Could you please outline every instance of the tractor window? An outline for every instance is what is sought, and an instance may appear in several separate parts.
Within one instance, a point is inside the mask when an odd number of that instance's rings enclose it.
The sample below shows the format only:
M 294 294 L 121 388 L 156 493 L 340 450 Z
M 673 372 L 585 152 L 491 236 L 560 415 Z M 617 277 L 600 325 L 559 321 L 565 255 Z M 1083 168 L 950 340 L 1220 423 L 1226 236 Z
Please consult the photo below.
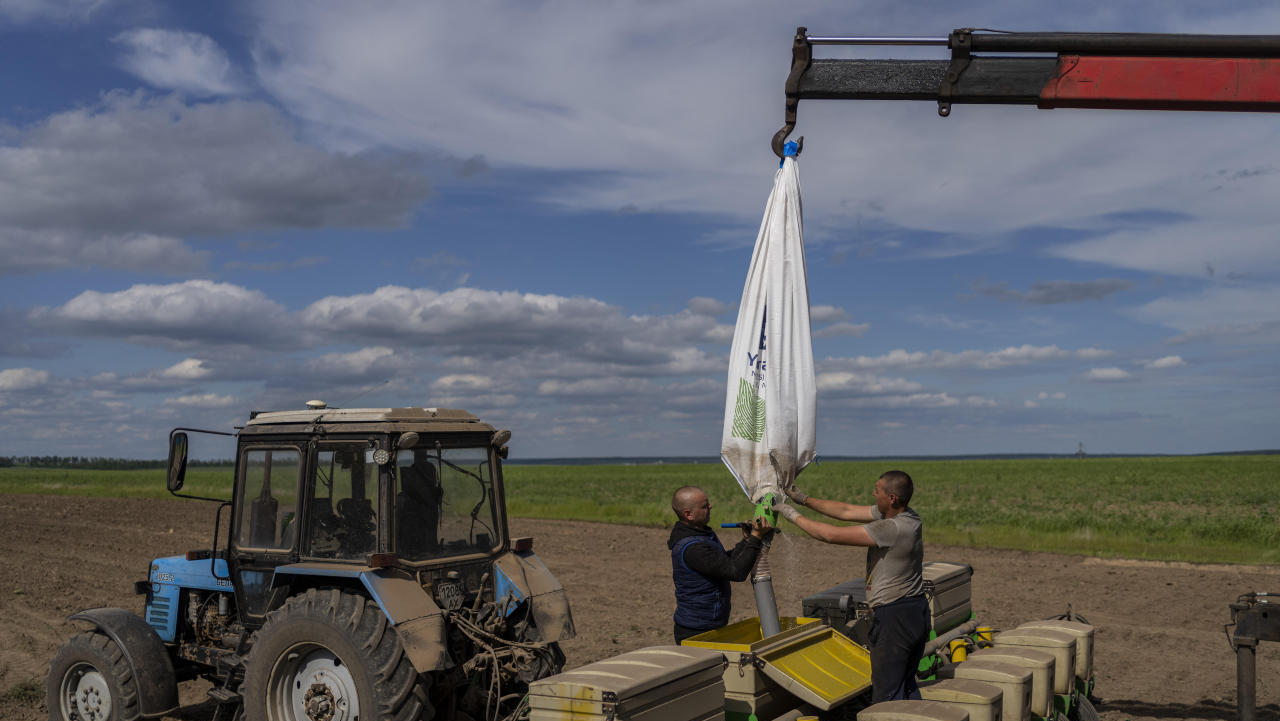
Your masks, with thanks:
M 237 545 L 243 547 L 285 549 L 292 548 L 296 533 L 294 519 L 296 508 L 298 479 L 300 472 L 300 453 L 294 449 L 277 449 L 263 450 L 251 449 L 245 453 L 242 464 L 242 490 Z
M 493 496 L 493 487 L 487 447 L 473 448 L 420 448 L 398 452 L 394 523 L 396 552 L 404 560 L 414 561 L 491 551 L 501 540 L 495 530 L 498 526 Z
M 376 550 L 377 506 L 377 465 L 366 462 L 367 441 L 322 446 L 317 455 L 314 474 L 309 482 L 309 555 L 314 557 L 363 560 Z

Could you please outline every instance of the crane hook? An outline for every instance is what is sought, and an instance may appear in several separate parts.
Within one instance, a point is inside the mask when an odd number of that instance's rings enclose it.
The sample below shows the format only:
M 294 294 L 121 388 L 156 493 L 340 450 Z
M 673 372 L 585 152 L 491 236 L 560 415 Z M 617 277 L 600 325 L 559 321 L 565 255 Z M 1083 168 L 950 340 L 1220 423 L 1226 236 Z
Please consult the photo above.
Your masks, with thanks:
M 774 135 L 771 145 L 774 152 L 780 159 L 785 157 L 784 146 L 787 138 L 795 128 L 799 98 L 799 84 L 801 78 L 812 62 L 812 46 L 808 39 L 806 27 L 798 27 L 793 43 L 793 64 L 785 85 L 786 96 L 784 117 L 785 125 Z M 801 151 L 803 138 L 799 138 L 797 144 L 796 156 Z

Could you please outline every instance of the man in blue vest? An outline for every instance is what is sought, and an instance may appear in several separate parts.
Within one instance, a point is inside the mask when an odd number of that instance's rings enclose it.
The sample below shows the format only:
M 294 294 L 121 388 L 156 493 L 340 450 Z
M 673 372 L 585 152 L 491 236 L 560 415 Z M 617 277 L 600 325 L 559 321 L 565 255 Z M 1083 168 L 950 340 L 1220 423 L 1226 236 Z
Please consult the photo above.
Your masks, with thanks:
M 726 551 L 715 533 L 708 525 L 712 506 L 705 492 L 696 486 L 685 486 L 674 492 L 671 506 L 679 521 L 672 528 L 668 544 L 671 551 L 676 601 L 674 620 L 674 635 L 676 644 L 689 637 L 725 626 L 730 616 L 731 581 L 742 582 L 749 576 L 760 551 L 764 537 L 773 529 L 761 518 L 731 551 Z

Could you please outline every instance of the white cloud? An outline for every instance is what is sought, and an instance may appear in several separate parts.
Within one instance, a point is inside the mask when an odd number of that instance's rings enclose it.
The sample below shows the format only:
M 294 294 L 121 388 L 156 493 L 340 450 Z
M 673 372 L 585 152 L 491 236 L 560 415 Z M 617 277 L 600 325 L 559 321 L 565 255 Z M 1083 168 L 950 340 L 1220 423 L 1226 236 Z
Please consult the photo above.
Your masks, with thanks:
M 1102 368 L 1090 368 L 1084 375 L 1085 379 L 1093 381 L 1101 381 L 1105 382 L 1126 380 L 1132 378 L 1129 372 L 1117 367 L 1104 367 Z
M 1067 393 L 1061 391 L 1050 393 L 1045 391 L 1041 391 L 1036 395 L 1037 400 L 1063 400 L 1067 397 Z
M 376 368 L 386 366 L 386 362 L 394 358 L 395 353 L 392 348 L 384 346 L 373 346 L 346 353 L 329 353 L 307 361 L 305 366 L 309 372 L 324 376 L 364 376 Z
M 233 406 L 237 404 L 237 399 L 232 396 L 222 396 L 212 393 L 187 395 L 167 398 L 164 404 L 175 406 L 205 408 L 224 408 Z
M 40 21 L 64 22 L 73 23 L 88 20 L 100 9 L 110 4 L 111 0 L 4 0 L 0 5 L 0 17 L 15 23 L 22 24 Z
M 1280 287 L 1231 287 L 1215 286 L 1196 294 L 1158 298 L 1130 311 L 1130 315 L 1139 320 L 1166 326 L 1185 333 L 1203 333 L 1217 329 L 1261 329 L 1266 325 L 1280 321 Z
M 191 249 L 179 238 L 148 234 L 104 235 L 75 231 L 35 231 L 11 228 L 5 229 L 0 220 L 0 255 L 7 260 L 0 268 L 0 275 L 53 270 L 64 268 L 89 267 L 119 270 L 148 271 L 175 274 L 201 271 L 205 266 L 210 253 Z
M 1040 405 L 1037 401 L 1031 400 L 1025 400 L 1023 404 L 1024 407 L 1030 409 L 1036 408 Z
M 180 346 L 194 341 L 213 342 L 275 342 L 285 344 L 284 308 L 261 292 L 230 284 L 203 280 L 193 280 L 166 285 L 139 284 L 122 291 L 105 293 L 91 290 L 83 292 L 63 305 L 55 308 L 39 308 L 32 312 L 31 319 L 37 323 L 48 322 L 88 335 L 141 338 L 166 346 Z
M 259 229 L 343 227 L 398 227 L 431 192 L 420 157 L 373 150 L 354 154 L 331 153 L 298 141 L 292 122 L 270 103 L 235 100 L 186 105 L 180 98 L 112 92 L 95 105 L 55 114 L 21 131 L 0 136 L 0 249 L 17 270 L 39 270 L 77 265 L 186 273 L 203 265 L 205 254 L 191 250 L 179 238 L 188 234 L 210 236 Z
M 484 391 L 492 389 L 495 385 L 494 379 L 488 376 L 472 374 L 453 374 L 440 377 L 430 384 L 431 390 L 437 392 Z
M 204 361 L 196 358 L 188 358 L 164 370 L 161 374 L 163 377 L 182 380 L 196 380 L 208 377 L 212 372 L 204 366 Z
M 537 393 L 541 395 L 566 396 L 620 396 L 637 394 L 651 390 L 652 386 L 648 380 L 633 378 L 596 378 L 574 381 L 547 380 L 538 385 Z
M 231 61 L 221 47 L 208 36 L 199 33 L 151 28 L 140 28 L 121 33 L 112 40 L 127 50 L 121 61 L 122 67 L 152 85 L 160 88 L 181 90 L 199 96 L 211 96 L 237 93 L 240 89 L 233 79 L 234 73 Z
M 27 390 L 39 387 L 48 383 L 50 379 L 50 372 L 43 370 L 25 367 L 0 370 L 0 391 L 8 391 Z
M 917 393 L 901 395 L 875 396 L 853 399 L 850 404 L 861 407 L 912 408 L 941 408 L 952 407 L 960 405 L 961 401 L 947 393 Z
M 835 365 L 845 365 L 860 369 L 913 368 L 945 369 L 952 368 L 973 368 L 987 370 L 1067 359 L 1094 359 L 1112 354 L 1112 351 L 1093 348 L 1072 350 L 1060 348 L 1056 345 L 1036 346 L 1026 344 L 993 351 L 967 350 L 956 352 L 937 350 L 926 352 L 920 351 L 910 352 L 903 349 L 895 349 L 884 355 L 872 357 L 862 356 L 851 358 L 828 358 L 823 362 Z
M 1088 240 L 1053 247 L 1048 252 L 1054 256 L 1116 267 L 1183 276 L 1202 276 L 1216 274 L 1271 272 L 1280 269 L 1280 253 L 1275 252 L 1274 225 L 1254 226 L 1238 218 L 1208 221 L 1192 221 L 1152 229 L 1124 230 Z
M 688 303 L 688 307 L 690 311 L 696 314 L 717 317 L 731 310 L 733 306 L 713 298 L 703 297 L 693 297 Z
M 817 305 L 810 308 L 810 320 L 814 323 L 825 323 L 845 320 L 849 314 L 842 308 L 830 305 Z
M 484 154 L 496 167 L 583 172 L 546 191 L 547 201 L 577 208 L 713 213 L 742 225 L 757 221 L 768 184 L 760 155 L 782 119 L 778 96 L 791 26 L 856 27 L 868 34 L 899 35 L 904 27 L 954 27 L 971 21 L 972 10 L 882 2 L 820 9 L 715 0 L 691 6 L 525 4 L 496 10 L 488 3 L 441 6 L 404 1 L 362 5 L 314 2 L 302 16 L 286 2 L 255 3 L 258 77 L 291 112 L 326 131 L 333 144 L 389 144 L 465 155 Z M 933 231 L 939 238 L 906 244 L 895 255 L 957 255 L 1004 245 L 1013 231 L 1046 225 L 1112 231 L 1111 214 L 1147 209 L 1271 227 L 1275 211 L 1266 200 L 1280 191 L 1280 177 L 1219 178 L 1213 170 L 1255 167 L 1273 132 L 1269 118 L 1237 114 L 1220 116 L 1229 133 L 1184 114 L 1035 112 L 1027 108 L 965 106 L 942 122 L 922 103 L 803 103 L 798 113 L 811 149 L 802 162 L 810 228 L 860 226 Z M 1243 32 L 1267 25 L 1256 5 L 1225 20 L 1203 8 L 1134 15 L 1096 1 L 1073 7 L 1070 24 L 1098 30 L 1129 30 L 1136 21 L 1153 31 L 1200 32 L 1208 21 Z M 1044 9 L 1004 2 L 987 8 L 987 22 L 1006 27 L 1042 26 Z M 507 41 L 477 58 L 460 27 L 482 27 Z M 853 116 L 876 130 L 876 142 L 859 142 L 848 121 Z M 945 50 L 892 49 L 881 54 L 946 59 Z M 1274 264 L 1280 252 L 1255 245 L 1240 254 Z M 1129 267 L 1133 259 L 1093 254 L 1097 261 Z M 436 113 L 440 97 L 450 97 L 451 113 Z M 689 66 L 707 83 L 684 82 Z M 369 37 L 379 38 L 378 52 L 368 52 Z M 717 27 L 716 38 L 706 38 L 705 27 Z M 673 146 L 672 137 L 698 139 Z
M 1142 361 L 1138 361 L 1145 369 L 1164 369 L 1181 367 L 1186 365 L 1185 361 L 1179 355 L 1170 355 L 1152 360 Z
M 872 375 L 852 372 L 825 372 L 815 375 L 816 389 L 821 393 L 850 393 L 863 394 L 910 393 L 923 389 L 921 384 L 900 378 L 885 378 Z
M 812 337 L 817 338 L 846 337 L 860 337 L 866 333 L 871 327 L 869 323 L 858 324 L 854 324 L 846 322 L 839 322 L 812 332 Z

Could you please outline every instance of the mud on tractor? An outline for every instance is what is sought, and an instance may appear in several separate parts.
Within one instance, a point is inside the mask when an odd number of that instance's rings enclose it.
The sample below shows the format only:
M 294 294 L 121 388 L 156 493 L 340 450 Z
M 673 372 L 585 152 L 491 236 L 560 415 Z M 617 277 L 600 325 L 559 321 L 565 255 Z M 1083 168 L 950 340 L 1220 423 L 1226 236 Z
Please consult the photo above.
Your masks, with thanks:
M 254 413 L 237 436 L 233 498 L 218 501 L 211 547 L 153 561 L 134 589 L 146 597 L 143 617 L 119 608 L 94 608 L 70 616 L 94 627 L 68 641 L 52 660 L 46 698 L 53 721 L 124 721 L 162 716 L 178 709 L 178 682 L 198 678 L 210 680 L 216 719 L 269 719 L 273 721 L 354 721 L 449 718 L 486 719 L 507 716 L 519 705 L 530 682 L 561 671 L 565 659 L 556 643 L 575 634 L 565 590 L 532 551 L 532 539 L 509 539 L 501 469 L 510 436 L 463 411 L 439 408 L 331 409 L 314 400 L 307 410 Z M 177 496 L 200 498 L 182 493 L 188 463 L 189 431 L 176 428 L 170 435 L 167 488 Z

